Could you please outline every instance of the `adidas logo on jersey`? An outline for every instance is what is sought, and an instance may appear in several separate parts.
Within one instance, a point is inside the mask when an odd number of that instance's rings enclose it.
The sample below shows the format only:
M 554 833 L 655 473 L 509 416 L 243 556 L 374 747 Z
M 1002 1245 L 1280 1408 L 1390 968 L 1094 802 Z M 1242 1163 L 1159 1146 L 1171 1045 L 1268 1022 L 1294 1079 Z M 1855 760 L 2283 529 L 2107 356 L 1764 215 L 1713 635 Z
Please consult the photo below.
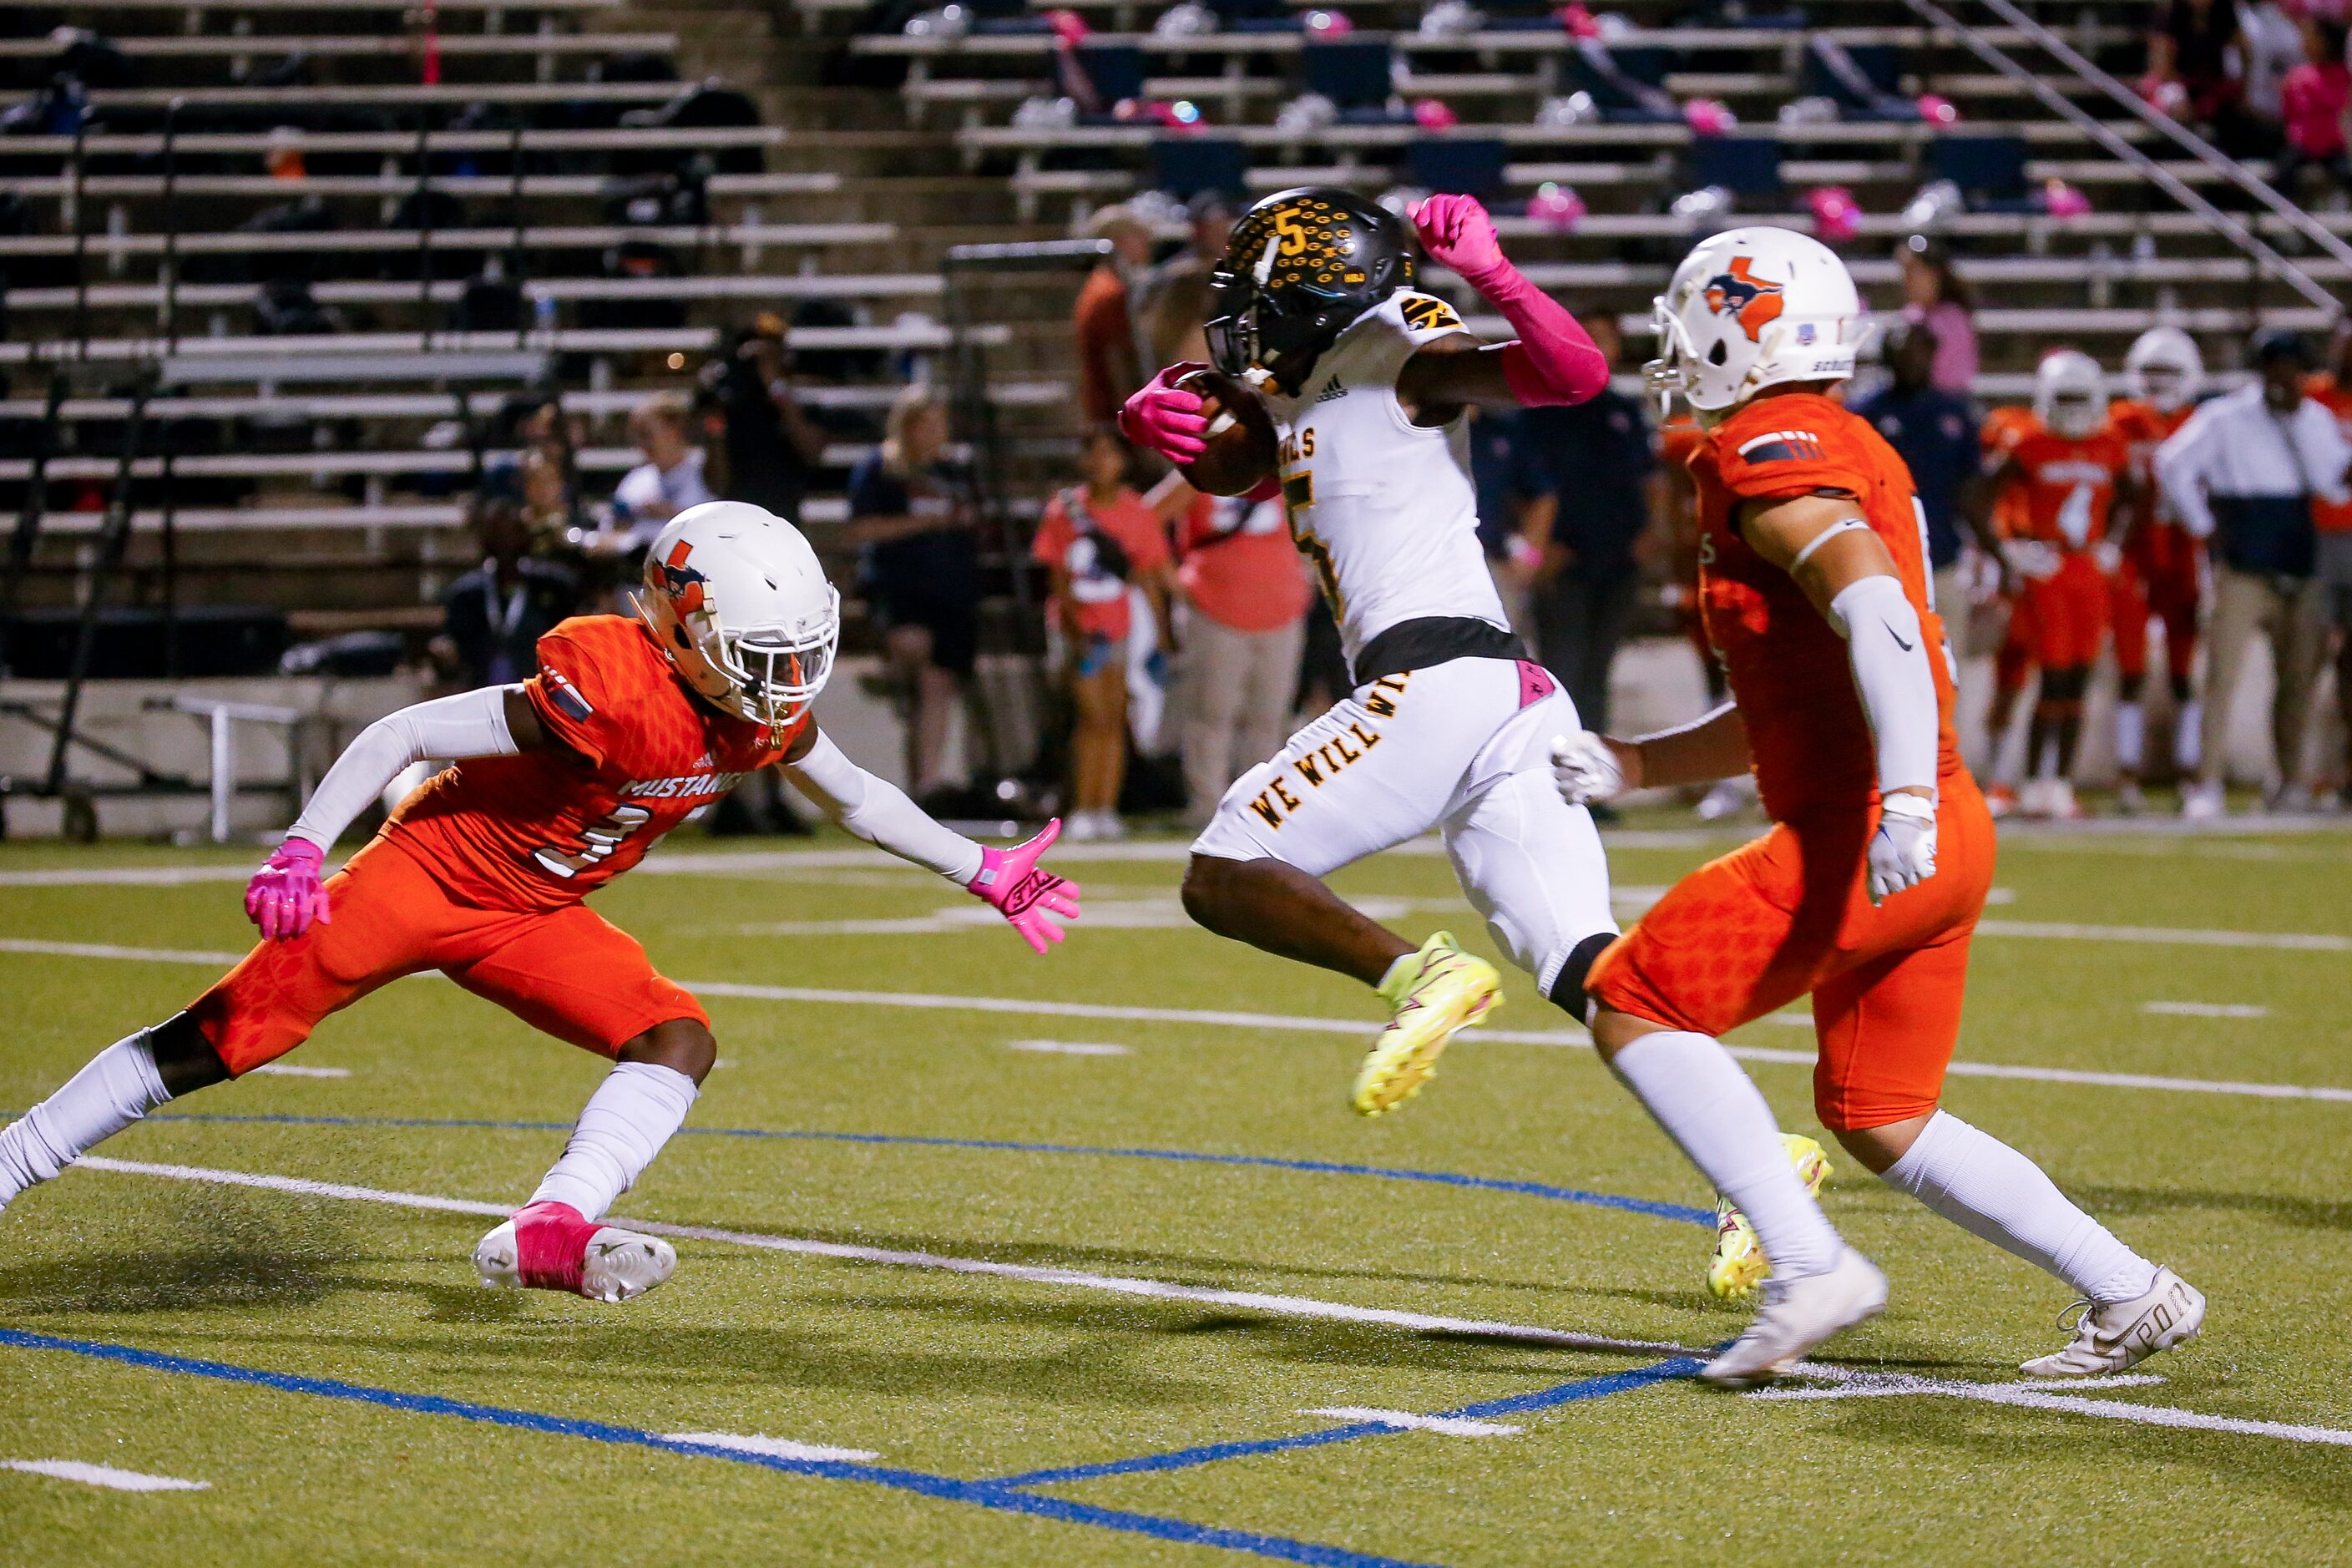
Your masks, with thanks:
M 1316 395 L 1313 403 L 1319 404 L 1334 401 L 1345 395 L 1349 389 L 1343 382 L 1335 377 L 1327 386 Z

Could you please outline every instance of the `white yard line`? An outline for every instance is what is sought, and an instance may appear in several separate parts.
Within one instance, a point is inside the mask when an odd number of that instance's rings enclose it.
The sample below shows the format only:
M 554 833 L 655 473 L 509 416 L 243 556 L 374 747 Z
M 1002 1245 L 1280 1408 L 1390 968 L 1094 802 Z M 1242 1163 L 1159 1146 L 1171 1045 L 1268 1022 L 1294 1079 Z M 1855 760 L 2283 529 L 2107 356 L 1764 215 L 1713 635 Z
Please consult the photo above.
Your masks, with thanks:
M 1433 1416 L 1402 1411 L 1370 1407 L 1339 1406 L 1307 1409 L 1299 1413 L 1351 1422 L 1370 1422 L 1397 1430 L 1428 1431 L 1449 1436 L 1475 1437 L 1509 1436 L 1522 1434 L 1522 1426 L 1461 1417 Z
M 619 1221 L 634 1228 L 671 1237 L 848 1261 L 998 1278 L 1027 1283 L 1260 1311 L 1284 1317 L 1372 1324 L 1416 1332 L 1463 1334 L 1582 1351 L 1702 1355 L 1706 1352 L 1672 1342 L 1620 1339 L 1513 1323 L 1358 1306 L 1290 1295 L 1190 1286 L 1141 1279 L 631 1218 Z M 2012 1384 L 1989 1384 L 1881 1373 L 1821 1363 L 1801 1363 L 1793 1374 L 1835 1384 L 1826 1390 L 1773 1389 L 1750 1396 L 1763 1398 L 1852 1397 L 1849 1389 L 1941 1396 L 2127 1422 L 2336 1446 L 2352 1446 L 2352 1430 L 2218 1416 L 2173 1407 L 2122 1404 Z M 433 1211 L 503 1217 L 512 1211 L 506 1205 L 229 1170 L 87 1157 L 72 1167 Z M 2134 1378 L 2114 1378 L 2070 1385 L 2096 1392 L 2137 1384 Z M 1361 1411 L 1356 1418 L 1381 1420 L 1411 1413 Z
M 2125 1386 L 2133 1380 L 2116 1377 L 2090 1384 L 1975 1384 L 1901 1374 L 1860 1373 L 1807 1364 L 1801 1370 L 1808 1374 L 1830 1373 L 1837 1379 L 1835 1386 L 1825 1388 L 1773 1388 L 1757 1391 L 1747 1397 L 1761 1400 L 1813 1400 L 1881 1396 L 1931 1395 L 2158 1426 L 2284 1439 L 2305 1444 L 2352 1447 L 2352 1430 L 2309 1425 L 2226 1417 L 2173 1407 L 2110 1401 L 2076 1393 L 2053 1392 L 2053 1388 L 2090 1388 L 2092 1392 Z
M 765 1436 L 704 1432 L 679 1432 L 664 1435 L 667 1440 L 792 1460 L 827 1462 L 868 1463 L 881 1457 L 875 1451 L 814 1445 Z
M 199 1491 L 211 1489 L 207 1482 L 132 1471 L 102 1465 L 66 1459 L 0 1459 L 0 1469 L 32 1474 L 107 1489 L 131 1492 Z
M 2352 936 L 2329 933 L 2264 932 L 2223 930 L 2001 920 L 1982 920 L 1976 928 L 1978 935 L 2041 940 L 2074 940 L 2123 943 L 2258 949 L 2352 953 Z
M 1208 1009 L 1186 1009 L 970 995 L 761 985 L 745 983 L 687 980 L 678 983 L 701 994 L 751 1000 L 1188 1025 L 1286 1033 L 1332 1034 L 1369 1037 L 1376 1022 L 1368 1018 L 1332 1018 Z M 2202 1079 L 1955 1060 L 1948 1068 L 1948 1075 L 2273 1099 L 2352 1102 L 2352 1089 Z M 148 949 L 0 938 L 0 952 L 131 960 L 221 966 L 242 956 L 190 950 Z M 1481 1030 L 1465 1032 L 1462 1041 L 1589 1049 L 1591 1037 L 1581 1030 Z M 1815 1053 L 1734 1045 L 1726 1048 L 1738 1059 L 1811 1068 Z
M 1049 1039 L 1017 1039 L 1008 1042 L 1008 1048 L 1024 1052 L 1099 1058 L 1106 1057 L 1121 1057 L 1132 1054 L 1131 1047 L 1116 1044 L 1064 1041 Z
M 250 1068 L 250 1072 L 268 1075 L 319 1079 L 343 1079 L 352 1077 L 352 1069 L 343 1068 L 310 1066 L 286 1062 L 270 1062 Z
M 2255 1005 L 2166 1001 L 2152 1001 L 2143 1005 L 2141 1011 L 2151 1015 L 2229 1019 L 2261 1019 L 2270 1016 L 2269 1007 Z
M 1138 1297 L 1258 1310 L 1279 1316 L 1373 1324 L 1420 1332 L 1465 1334 L 1579 1350 L 1698 1354 L 1693 1348 L 1664 1342 L 1624 1340 L 1534 1326 L 1357 1306 L 1303 1297 L 1183 1285 L 1162 1281 L 950 1256 L 623 1217 L 613 1222 L 644 1232 L 832 1259 L 983 1276 Z M 507 1218 L 514 1205 L 245 1172 L 89 1156 L 71 1169 L 156 1176 L 174 1180 L 419 1209 Z

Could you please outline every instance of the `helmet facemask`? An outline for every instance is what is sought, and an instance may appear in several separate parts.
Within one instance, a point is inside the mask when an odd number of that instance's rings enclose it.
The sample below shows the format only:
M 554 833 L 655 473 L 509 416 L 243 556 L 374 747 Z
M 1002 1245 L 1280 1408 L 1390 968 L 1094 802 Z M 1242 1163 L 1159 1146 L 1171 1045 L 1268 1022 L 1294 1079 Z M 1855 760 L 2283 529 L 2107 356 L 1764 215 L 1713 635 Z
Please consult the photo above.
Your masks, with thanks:
M 640 615 L 679 674 L 708 703 L 735 717 L 781 731 L 802 718 L 823 689 L 834 667 L 839 634 L 839 594 L 827 584 L 824 610 L 795 625 L 734 628 L 725 625 L 713 586 L 705 582 L 693 584 L 696 591 L 684 595 L 670 594 L 661 579 L 663 568 L 648 559 L 647 594 L 635 601 Z

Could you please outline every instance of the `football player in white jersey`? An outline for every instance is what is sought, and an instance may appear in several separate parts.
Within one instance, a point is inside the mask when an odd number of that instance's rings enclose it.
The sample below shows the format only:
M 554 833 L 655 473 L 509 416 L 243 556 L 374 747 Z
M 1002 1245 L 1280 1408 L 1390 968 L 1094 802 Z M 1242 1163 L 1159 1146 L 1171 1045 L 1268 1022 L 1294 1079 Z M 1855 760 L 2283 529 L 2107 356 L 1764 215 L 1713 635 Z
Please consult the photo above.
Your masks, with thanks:
M 1606 384 L 1607 363 L 1581 327 L 1505 259 L 1486 213 L 1469 197 L 1434 196 L 1413 213 L 1421 247 L 1471 284 L 1519 333 L 1512 342 L 1482 346 L 1445 301 L 1417 290 L 1404 226 L 1374 205 L 1343 191 L 1309 187 L 1267 197 L 1244 216 L 1213 280 L 1212 352 L 1227 375 L 1253 374 L 1278 434 L 1277 479 L 1298 546 L 1317 565 L 1357 682 L 1354 691 L 1230 788 L 1193 851 L 1182 894 L 1192 916 L 1210 931 L 1373 984 L 1393 1012 L 1355 1079 L 1354 1108 L 1379 1115 L 1418 1090 L 1453 1034 L 1488 1013 L 1499 995 L 1496 971 L 1439 932 L 1416 948 L 1334 896 L 1318 879 L 1349 863 L 1436 827 L 1465 889 L 1501 949 L 1576 1019 L 1586 1018 L 1585 974 L 1616 935 L 1601 847 L 1587 810 L 1561 800 L 1550 779 L 1548 742 L 1575 719 L 1574 704 L 1511 636 L 1478 545 L 1463 414 L 1469 404 L 1578 404 Z M 1129 401 L 1122 421 L 1131 437 L 1181 461 L 1203 451 L 1201 400 L 1173 384 L 1198 366 L 1171 366 Z M 1778 1153 L 1769 1110 L 1749 1087 L 1745 1096 L 1710 1094 L 1712 1110 Z M 1781 1159 L 1760 1178 L 1789 1204 L 1812 1204 Z M 1660 1085 L 1622 1079 L 1656 1115 Z M 1745 1086 L 1738 1066 L 1723 1054 L 1719 1067 Z

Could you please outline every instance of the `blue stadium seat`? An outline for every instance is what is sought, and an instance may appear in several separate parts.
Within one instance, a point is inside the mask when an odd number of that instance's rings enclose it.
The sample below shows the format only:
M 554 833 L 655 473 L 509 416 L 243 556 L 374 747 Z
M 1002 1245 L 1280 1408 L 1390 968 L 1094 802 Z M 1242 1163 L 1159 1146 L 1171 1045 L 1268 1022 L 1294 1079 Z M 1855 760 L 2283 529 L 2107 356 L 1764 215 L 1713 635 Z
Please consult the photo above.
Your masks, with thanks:
M 1249 164 L 1248 148 L 1237 141 L 1186 135 L 1171 135 L 1155 138 L 1150 146 L 1151 184 L 1183 200 L 1202 190 L 1218 190 L 1245 199 Z
M 1096 99 L 1106 110 L 1120 100 L 1143 97 L 1146 63 L 1142 50 L 1137 46 L 1087 41 L 1077 47 L 1077 64 L 1095 89 Z
M 1899 94 L 1905 59 L 1902 50 L 1891 45 L 1843 45 L 1824 37 L 1810 39 L 1801 72 L 1800 96 L 1829 98 L 1838 104 L 1842 118 L 1852 120 L 1903 120 L 1916 118 L 1916 109 Z
M 1486 198 L 1503 190 L 1508 150 L 1505 142 L 1492 139 L 1444 138 L 1416 141 L 1408 149 L 1407 163 L 1411 184 L 1435 194 L 1460 194 Z
M 1301 51 L 1307 89 L 1329 99 L 1344 117 L 1375 110 L 1384 115 L 1393 92 L 1391 51 L 1386 41 L 1349 39 L 1336 42 L 1307 42 Z
M 1722 136 L 1698 139 L 1692 143 L 1686 157 L 1687 184 L 1695 189 L 1718 185 L 1737 198 L 1763 199 L 1780 196 L 1784 188 L 1781 174 L 1781 145 L 1778 138 L 1756 136 Z
M 2022 137 L 1997 134 L 1941 135 L 1927 143 L 1925 161 L 1927 180 L 1948 180 L 1961 190 L 1972 210 L 1998 212 L 2027 210 L 2031 205 L 2030 187 L 2026 174 L 2027 146 Z
M 1669 62 L 1664 49 L 1639 47 L 1612 50 L 1595 39 L 1578 41 L 1564 59 L 1563 85 L 1570 92 L 1582 91 L 1590 95 L 1606 122 L 1673 122 L 1680 120 L 1680 108 L 1661 86 Z

